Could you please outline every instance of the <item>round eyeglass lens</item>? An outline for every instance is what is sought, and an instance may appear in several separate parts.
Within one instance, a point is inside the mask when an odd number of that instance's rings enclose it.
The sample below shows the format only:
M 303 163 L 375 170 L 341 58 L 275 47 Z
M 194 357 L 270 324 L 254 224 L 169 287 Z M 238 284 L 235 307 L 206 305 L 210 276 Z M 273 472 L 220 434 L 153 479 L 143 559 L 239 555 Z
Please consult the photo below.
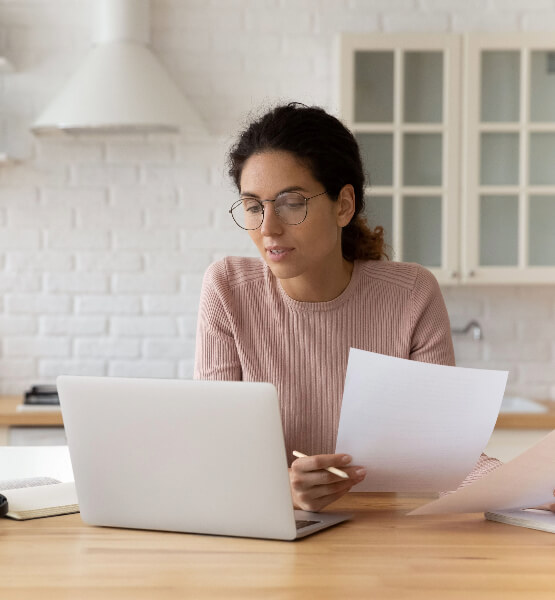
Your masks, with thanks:
M 306 218 L 307 210 L 306 199 L 300 194 L 292 192 L 280 195 L 276 198 L 275 205 L 275 209 L 276 213 L 284 223 L 292 225 L 300 224 Z
M 232 215 L 237 225 L 245 229 L 256 229 L 262 225 L 264 211 L 262 204 L 257 200 L 254 199 L 244 198 L 233 207 L 232 211 Z

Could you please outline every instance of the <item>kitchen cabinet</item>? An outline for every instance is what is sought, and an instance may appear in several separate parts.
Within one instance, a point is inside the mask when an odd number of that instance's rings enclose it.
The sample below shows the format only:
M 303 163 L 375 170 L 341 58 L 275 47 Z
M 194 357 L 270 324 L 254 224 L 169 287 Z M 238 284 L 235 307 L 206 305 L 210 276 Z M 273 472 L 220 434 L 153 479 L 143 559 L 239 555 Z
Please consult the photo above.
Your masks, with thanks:
M 503 462 L 511 460 L 521 454 L 551 432 L 551 429 L 506 429 L 496 428 L 493 433 L 484 452 L 489 456 L 497 458 Z
M 545 407 L 543 412 L 501 412 L 498 417 L 495 428 L 485 451 L 490 456 L 495 457 L 505 462 L 519 455 L 555 429 L 555 402 L 547 400 L 536 400 L 531 403 Z
M 361 35 L 343 35 L 341 42 L 341 117 L 357 138 L 370 184 L 366 196 L 366 215 L 370 224 L 384 226 L 387 243 L 393 248 L 393 259 L 421 263 L 430 268 L 440 282 L 446 283 L 458 280 L 458 192 L 460 72 L 461 41 L 458 37 L 447 35 Z
M 464 106 L 465 157 L 462 195 L 464 231 L 463 235 L 462 272 L 470 282 L 535 283 L 555 283 L 555 36 L 551 33 L 495 35 L 474 34 L 467 36 L 465 51 L 466 78 Z
M 340 41 L 340 114 L 358 140 L 369 179 L 366 214 L 371 225 L 383 225 L 395 260 L 418 262 L 428 267 L 442 284 L 555 282 L 555 149 L 555 36 L 551 34 L 344 34 Z

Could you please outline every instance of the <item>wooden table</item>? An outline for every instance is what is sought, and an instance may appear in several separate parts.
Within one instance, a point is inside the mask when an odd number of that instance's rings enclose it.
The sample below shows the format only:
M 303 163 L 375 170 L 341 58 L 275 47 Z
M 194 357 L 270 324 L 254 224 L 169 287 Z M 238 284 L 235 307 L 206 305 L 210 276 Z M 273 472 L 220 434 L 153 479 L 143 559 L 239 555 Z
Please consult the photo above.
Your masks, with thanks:
M 432 599 L 550 599 L 555 598 L 555 535 L 487 521 L 480 514 L 425 517 L 407 517 L 404 513 L 429 499 L 390 494 L 350 494 L 332 506 L 334 510 L 351 510 L 354 514 L 354 520 L 296 542 L 287 542 L 91 527 L 83 524 L 78 514 L 23 522 L 0 519 L 0 597 L 19 600 L 45 598 L 89 599 L 96 598 L 145 600 L 222 598 L 229 599 L 373 599 L 377 600 Z
M 62 415 L 60 410 L 54 410 L 31 412 L 21 412 L 17 411 L 17 406 L 22 404 L 22 396 L 0 396 L 0 427 L 17 426 L 55 426 L 59 427 L 63 425 Z
M 63 427 L 62 415 L 60 410 L 36 411 L 31 411 L 21 412 L 16 409 L 22 402 L 22 396 L 13 396 L 0 396 L 0 446 L 9 444 L 9 437 L 8 432 L 10 427 L 41 427 L 58 428 Z

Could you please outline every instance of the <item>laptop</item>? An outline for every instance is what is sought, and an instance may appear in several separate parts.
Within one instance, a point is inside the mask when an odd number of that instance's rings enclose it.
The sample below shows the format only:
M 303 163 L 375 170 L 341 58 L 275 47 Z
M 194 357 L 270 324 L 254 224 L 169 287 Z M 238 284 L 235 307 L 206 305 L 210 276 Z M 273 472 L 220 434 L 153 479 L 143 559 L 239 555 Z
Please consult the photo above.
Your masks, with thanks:
M 57 385 L 82 519 L 92 525 L 285 540 L 298 539 L 348 519 L 351 515 L 343 513 L 313 513 L 293 509 L 282 426 L 276 388 L 268 383 L 177 380 L 78 376 L 59 376 Z

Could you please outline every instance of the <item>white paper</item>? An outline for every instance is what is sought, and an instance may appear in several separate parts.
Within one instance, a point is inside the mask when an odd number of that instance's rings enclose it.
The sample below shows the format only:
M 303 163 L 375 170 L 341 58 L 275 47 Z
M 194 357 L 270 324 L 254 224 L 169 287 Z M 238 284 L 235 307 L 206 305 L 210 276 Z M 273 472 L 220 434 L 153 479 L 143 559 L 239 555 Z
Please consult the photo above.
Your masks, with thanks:
M 71 462 L 67 446 L 5 446 L 0 448 L 0 481 L 33 477 L 51 477 L 62 482 L 68 482 L 74 480 Z
M 555 429 L 525 452 L 469 485 L 423 506 L 408 514 L 415 515 L 442 514 L 460 512 L 483 512 L 507 509 L 528 508 L 555 501 L 553 494 L 555 487 Z
M 13 513 L 57 507 L 76 505 L 78 501 L 74 482 L 63 483 L 2 491 L 3 495 L 7 498 L 9 506 L 9 511 Z
M 508 375 L 507 371 L 498 371 L 444 366 L 397 358 L 351 348 L 347 370 L 336 448 L 336 453 L 347 453 L 353 456 L 353 464 L 365 466 L 368 474 L 362 483 L 353 487 L 351 491 L 378 491 L 387 492 L 418 491 L 441 491 L 455 489 L 475 466 L 492 433 L 499 411 Z

